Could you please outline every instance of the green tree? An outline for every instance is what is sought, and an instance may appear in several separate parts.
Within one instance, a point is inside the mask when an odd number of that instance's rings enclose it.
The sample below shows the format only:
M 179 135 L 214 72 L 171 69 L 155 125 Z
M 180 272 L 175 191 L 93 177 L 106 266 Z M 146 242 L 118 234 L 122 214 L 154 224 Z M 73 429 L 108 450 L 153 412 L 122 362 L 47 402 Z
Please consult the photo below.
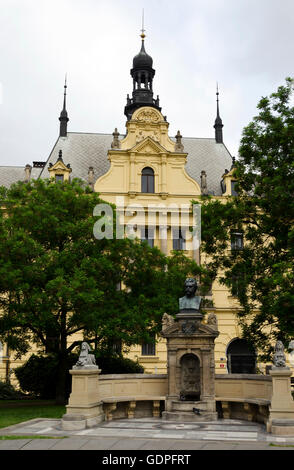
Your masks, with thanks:
M 260 352 L 260 358 L 269 359 L 275 339 L 280 338 L 287 344 L 294 335 L 294 128 L 293 79 L 287 78 L 285 84 L 269 97 L 263 97 L 258 104 L 259 113 L 243 131 L 239 152 L 239 158 L 234 167 L 234 176 L 237 181 L 237 196 L 228 197 L 225 203 L 209 198 L 203 198 L 202 213 L 202 248 L 210 257 L 209 269 L 220 275 L 220 279 L 238 299 L 241 307 L 237 314 L 245 336 Z M 234 249 L 234 233 L 244 234 L 244 249 Z
M 78 180 L 62 183 L 53 183 L 47 180 L 38 180 L 27 183 L 18 183 L 8 190 L 0 189 L 3 208 L 0 217 L 0 336 L 19 356 L 29 351 L 32 343 L 39 345 L 44 352 L 56 354 L 58 362 L 56 397 L 58 403 L 64 402 L 65 386 L 70 354 L 79 343 L 72 341 L 72 334 L 83 332 L 87 340 L 96 346 L 106 344 L 108 348 L 115 341 L 120 340 L 128 346 L 150 339 L 152 332 L 159 330 L 163 312 L 173 313 L 177 312 L 177 299 L 180 295 L 185 276 L 189 274 L 199 274 L 203 271 L 193 262 L 178 253 L 166 258 L 159 250 L 137 240 L 115 239 L 115 226 L 113 239 L 98 239 L 93 236 L 93 228 L 99 217 L 92 214 L 95 206 L 102 202 L 98 194 L 92 192 Z M 123 285 L 124 289 L 118 289 L 119 282 Z

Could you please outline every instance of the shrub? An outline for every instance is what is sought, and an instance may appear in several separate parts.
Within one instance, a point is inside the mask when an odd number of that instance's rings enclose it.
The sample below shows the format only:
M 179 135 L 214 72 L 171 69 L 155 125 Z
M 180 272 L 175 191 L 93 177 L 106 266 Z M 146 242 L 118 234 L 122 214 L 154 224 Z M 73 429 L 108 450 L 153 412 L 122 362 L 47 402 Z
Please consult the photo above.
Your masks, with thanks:
M 56 394 L 57 371 L 58 363 L 58 359 L 56 355 L 52 355 L 42 356 L 33 354 L 25 364 L 15 369 L 15 374 L 19 382 L 20 387 L 23 391 L 31 394 L 36 397 L 44 399 L 54 399 Z M 67 399 L 71 391 L 71 378 L 70 374 L 67 374 L 66 393 L 66 397 Z M 69 357 L 68 365 L 68 369 L 71 369 L 73 364 L 77 361 L 77 356 L 73 354 Z
M 45 356 L 33 354 L 26 363 L 14 370 L 17 379 L 18 379 L 21 390 L 28 393 L 33 396 L 43 399 L 54 399 L 56 395 L 57 372 L 58 360 L 57 356 L 52 354 Z M 105 356 L 101 351 L 95 353 L 97 363 L 103 374 L 128 373 L 143 373 L 145 368 L 138 363 L 119 355 Z M 78 354 L 71 354 L 68 361 L 68 369 L 71 369 L 73 365 L 77 362 Z M 66 394 L 67 399 L 71 391 L 71 375 L 67 373 Z
M 21 399 L 23 396 L 23 394 L 19 391 L 15 389 L 12 385 L 5 382 L 0 381 L 0 399 L 3 400 L 8 400 Z
M 106 356 L 102 354 L 99 351 L 94 353 L 95 355 L 97 364 L 101 370 L 103 374 L 111 374 L 144 373 L 144 367 L 137 362 L 119 355 Z

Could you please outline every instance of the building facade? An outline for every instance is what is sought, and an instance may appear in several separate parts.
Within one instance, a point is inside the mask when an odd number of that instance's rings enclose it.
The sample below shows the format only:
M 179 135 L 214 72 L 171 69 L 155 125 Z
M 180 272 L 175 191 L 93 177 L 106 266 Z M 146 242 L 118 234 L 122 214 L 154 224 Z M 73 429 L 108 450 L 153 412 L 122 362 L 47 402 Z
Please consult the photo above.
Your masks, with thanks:
M 158 96 L 153 98 L 153 81 L 155 73 L 152 57 L 145 51 L 145 35 L 141 34 L 141 51 L 134 57 L 131 72 L 133 86 L 132 97 L 128 95 L 124 113 L 126 117 L 126 132 L 120 135 L 116 128 L 112 134 L 69 132 L 66 105 L 66 83 L 64 89 L 64 100 L 59 119 L 60 123 L 59 136 L 47 160 L 34 162 L 23 167 L 0 167 L 0 185 L 10 186 L 14 181 L 53 177 L 57 181 L 64 181 L 77 177 L 87 182 L 105 201 L 116 204 L 126 224 L 133 226 L 138 237 L 168 254 L 173 250 L 182 250 L 199 263 L 205 263 L 205 258 L 198 246 L 194 246 L 187 238 L 188 231 L 192 224 L 192 200 L 200 200 L 202 194 L 211 195 L 217 199 L 225 200 L 226 196 L 234 195 L 234 183 L 232 172 L 234 161 L 223 141 L 223 124 L 220 115 L 217 89 L 216 116 L 214 123 L 214 135 L 210 138 L 182 137 L 179 130 L 176 136 L 169 136 L 169 124 L 166 117 L 162 114 Z M 208 313 L 214 312 L 218 320 L 219 335 L 215 343 L 215 367 L 217 373 L 238 372 L 255 372 L 255 359 L 242 338 L 235 315 L 238 305 L 236 299 L 216 280 L 207 299 L 211 301 L 211 307 L 206 309 Z M 128 354 L 130 358 L 140 360 L 148 373 L 164 373 L 166 369 L 166 348 L 164 339 L 157 338 L 154 344 L 133 346 Z M 9 368 L 20 364 L 11 362 L 10 354 L 3 345 L 3 359 L 0 369 L 1 376 L 7 376 Z M 243 243 L 236 233 L 233 243 Z M 179 208 L 181 217 L 179 221 Z

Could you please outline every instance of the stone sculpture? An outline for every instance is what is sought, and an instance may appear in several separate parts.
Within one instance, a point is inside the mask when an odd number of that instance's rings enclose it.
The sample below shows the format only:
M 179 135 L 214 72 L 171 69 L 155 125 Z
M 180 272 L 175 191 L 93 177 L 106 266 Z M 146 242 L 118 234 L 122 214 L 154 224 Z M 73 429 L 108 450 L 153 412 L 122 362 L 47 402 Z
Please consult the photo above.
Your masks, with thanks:
M 111 144 L 111 148 L 114 149 L 119 149 L 120 147 L 119 135 L 120 135 L 116 127 L 115 129 L 112 135 L 113 135 L 113 140 Z
M 174 324 L 174 318 L 170 315 L 166 313 L 164 313 L 162 319 L 162 331 L 166 330 L 169 327 L 173 324 Z
M 95 357 L 94 355 L 89 353 L 92 350 L 87 342 L 82 342 L 80 354 L 79 358 L 75 366 L 73 366 L 73 369 L 88 368 L 97 368 Z
M 216 314 L 212 313 L 210 314 L 209 315 L 207 321 L 207 325 L 208 325 L 213 328 L 217 330 L 218 328 L 218 323 Z
M 282 342 L 283 341 L 278 340 L 276 343 L 275 347 L 275 351 L 273 359 L 273 363 L 275 367 L 286 367 L 286 357 L 284 351 L 284 346 Z

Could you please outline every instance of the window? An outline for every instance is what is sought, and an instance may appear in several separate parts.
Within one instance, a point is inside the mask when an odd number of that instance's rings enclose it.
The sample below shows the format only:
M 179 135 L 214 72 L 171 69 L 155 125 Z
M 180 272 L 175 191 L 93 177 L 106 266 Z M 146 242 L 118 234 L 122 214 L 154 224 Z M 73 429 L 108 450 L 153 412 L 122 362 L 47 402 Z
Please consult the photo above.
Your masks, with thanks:
M 64 178 L 65 177 L 61 174 L 56 174 L 55 177 L 55 181 L 58 182 L 63 182 Z
M 239 231 L 235 231 L 231 232 L 231 250 L 233 251 L 242 250 L 243 248 L 243 233 Z
M 112 347 L 113 352 L 119 355 L 122 353 L 122 342 L 121 340 L 117 340 L 113 342 Z
M 174 228 L 173 231 L 173 250 L 184 250 L 185 248 L 185 234 L 183 229 L 178 228 Z
M 244 273 L 239 273 L 237 274 L 233 274 L 232 276 L 232 280 L 231 291 L 233 296 L 237 297 L 242 294 L 242 289 L 244 289 Z
M 147 167 L 142 170 L 141 181 L 141 191 L 144 193 L 154 193 L 154 172 L 152 168 L 148 167 Z
M 231 195 L 234 196 L 238 196 L 238 192 L 236 191 L 235 187 L 237 183 L 237 181 L 231 180 Z
M 154 229 L 150 227 L 146 227 L 142 229 L 141 230 L 141 239 L 142 241 L 146 241 L 151 248 L 155 247 L 154 246 Z
M 152 342 L 147 343 L 143 343 L 142 346 L 142 356 L 155 356 L 156 351 L 155 350 L 155 334 L 153 334 L 152 337 Z

